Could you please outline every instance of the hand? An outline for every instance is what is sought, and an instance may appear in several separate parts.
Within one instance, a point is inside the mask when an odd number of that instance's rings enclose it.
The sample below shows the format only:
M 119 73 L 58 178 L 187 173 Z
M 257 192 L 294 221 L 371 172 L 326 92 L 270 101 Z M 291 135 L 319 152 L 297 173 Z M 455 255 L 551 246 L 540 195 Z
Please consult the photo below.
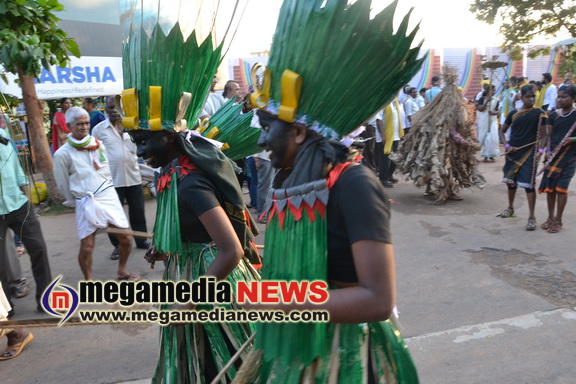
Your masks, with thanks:
M 149 263 L 151 264 L 151 269 L 154 269 L 155 262 L 158 261 L 163 261 L 168 260 L 169 256 L 165 253 L 159 252 L 152 246 L 146 252 L 144 256 L 145 260 Z
M 560 146 L 561 145 L 562 146 L 566 146 L 571 144 L 575 142 L 574 138 L 570 137 L 569 137 L 565 139 L 561 142 Z
M 515 153 L 517 149 L 516 147 L 511 146 L 506 150 L 506 154 L 510 154 Z

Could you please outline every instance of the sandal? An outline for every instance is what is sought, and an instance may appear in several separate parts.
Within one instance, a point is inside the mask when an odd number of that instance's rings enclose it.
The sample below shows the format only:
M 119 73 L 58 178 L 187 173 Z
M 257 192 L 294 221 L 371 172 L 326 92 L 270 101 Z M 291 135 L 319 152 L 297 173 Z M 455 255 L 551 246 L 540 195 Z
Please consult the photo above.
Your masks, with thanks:
M 541 224 L 541 228 L 544 230 L 548 230 L 551 225 L 553 221 L 552 219 L 548 218 L 545 222 Z
M 22 340 L 22 341 L 11 346 L 7 346 L 7 347 L 4 353 L 0 355 L 0 360 L 8 360 L 13 358 L 19 355 L 22 351 L 24 347 L 34 339 L 33 334 L 29 331 L 27 331 Z
M 496 216 L 499 217 L 504 218 L 515 217 L 514 214 L 514 208 L 510 207 L 507 208 L 499 214 Z
M 27 286 L 26 279 L 21 279 L 17 281 L 16 281 L 14 286 L 11 287 L 11 291 L 13 296 L 16 298 L 20 298 L 24 297 L 28 295 L 31 289 Z
M 118 277 L 118 280 L 121 281 L 137 282 L 141 280 L 142 280 L 141 276 L 134 274 L 129 273 L 129 274 L 126 275 L 121 277 Z
M 458 201 L 462 201 L 463 199 L 462 197 L 456 194 L 451 194 L 448 198 L 448 200 Z
M 529 231 L 534 231 L 536 228 L 536 219 L 533 217 L 532 217 L 528 219 L 526 226 L 526 230 Z
M 548 230 L 547 228 L 548 233 L 559 233 L 562 227 L 562 223 L 557 221 L 552 221 L 550 224 Z

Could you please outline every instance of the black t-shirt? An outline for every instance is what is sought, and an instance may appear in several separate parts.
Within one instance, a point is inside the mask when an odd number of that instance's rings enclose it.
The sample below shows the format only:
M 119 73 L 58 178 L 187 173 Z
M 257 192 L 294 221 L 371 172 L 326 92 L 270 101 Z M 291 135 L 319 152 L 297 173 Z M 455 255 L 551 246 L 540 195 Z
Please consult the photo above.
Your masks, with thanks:
M 576 121 L 576 113 L 571 113 L 564 117 L 561 116 L 555 111 L 550 114 L 548 120 L 548 124 L 553 126 L 551 134 L 551 148 L 554 149 L 564 138 L 570 129 Z M 576 136 L 573 133 L 572 136 Z
M 388 199 L 379 181 L 373 173 L 365 167 L 357 165 L 349 167 L 340 177 L 330 191 L 327 209 L 328 249 L 328 279 L 343 282 L 358 282 L 353 260 L 351 246 L 356 241 L 368 239 L 391 243 L 391 237 L 389 225 L 390 217 L 390 212 Z
M 541 116 L 546 113 L 541 109 L 535 108 L 526 112 L 520 113 L 516 110 L 511 111 L 505 119 L 505 124 L 511 127 L 511 131 L 509 143 L 513 146 L 522 146 L 535 141 L 538 133 L 539 120 L 542 119 L 542 126 L 547 124 L 547 119 Z
M 178 189 L 178 202 L 181 237 L 183 242 L 196 243 L 204 243 L 213 241 L 210 236 L 198 218 L 202 214 L 210 209 L 218 206 L 222 206 L 222 199 L 218 191 L 210 179 L 204 173 L 197 171 L 193 171 L 179 180 Z

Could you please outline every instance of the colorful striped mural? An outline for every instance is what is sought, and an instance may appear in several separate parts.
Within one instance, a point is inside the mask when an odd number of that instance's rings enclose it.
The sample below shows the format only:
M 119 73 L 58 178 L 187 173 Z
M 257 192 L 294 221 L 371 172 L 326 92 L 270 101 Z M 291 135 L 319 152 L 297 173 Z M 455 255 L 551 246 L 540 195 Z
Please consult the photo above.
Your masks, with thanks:
M 240 61 L 240 65 L 241 71 L 240 71 L 242 83 L 243 86 L 251 85 L 251 75 L 250 77 L 251 69 L 251 64 L 245 60 L 241 59 Z
M 561 55 L 558 48 L 552 47 L 550 54 L 550 59 L 549 64 L 547 70 L 547 72 L 551 74 L 553 78 L 555 78 L 559 76 L 563 76 L 563 74 L 559 74 L 560 63 L 561 59 Z
M 461 78 L 460 86 L 463 90 L 463 94 L 466 95 L 469 88 L 470 88 L 476 67 L 476 59 L 477 57 L 476 48 L 470 50 L 466 55 L 466 62 L 463 71 L 462 80 Z
M 433 62 L 432 58 L 433 56 L 433 51 L 429 50 L 426 55 L 426 57 L 422 65 L 422 67 L 420 71 L 421 75 L 421 77 L 418 83 L 417 90 L 419 90 L 427 85 L 431 79 L 431 75 Z
M 252 85 L 251 76 L 251 70 L 253 66 L 257 63 L 261 63 L 266 65 L 268 61 L 268 57 L 257 56 L 259 57 L 246 58 L 244 59 L 238 59 L 238 65 L 235 66 L 234 71 L 234 79 L 240 83 L 241 87 L 249 87 Z

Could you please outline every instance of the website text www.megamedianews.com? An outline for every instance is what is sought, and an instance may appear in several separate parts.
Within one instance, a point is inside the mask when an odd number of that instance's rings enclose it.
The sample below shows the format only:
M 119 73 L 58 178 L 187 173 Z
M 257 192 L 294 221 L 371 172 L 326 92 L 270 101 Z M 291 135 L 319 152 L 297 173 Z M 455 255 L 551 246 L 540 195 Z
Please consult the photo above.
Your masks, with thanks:
M 329 315 L 328 311 L 320 310 L 306 310 L 302 311 L 294 310 L 287 312 L 279 310 L 228 310 L 221 308 L 215 308 L 210 310 L 130 310 L 80 310 L 78 314 L 81 322 L 109 323 L 127 323 L 136 322 L 157 323 L 164 326 L 181 323 L 200 322 L 313 322 L 329 322 Z

